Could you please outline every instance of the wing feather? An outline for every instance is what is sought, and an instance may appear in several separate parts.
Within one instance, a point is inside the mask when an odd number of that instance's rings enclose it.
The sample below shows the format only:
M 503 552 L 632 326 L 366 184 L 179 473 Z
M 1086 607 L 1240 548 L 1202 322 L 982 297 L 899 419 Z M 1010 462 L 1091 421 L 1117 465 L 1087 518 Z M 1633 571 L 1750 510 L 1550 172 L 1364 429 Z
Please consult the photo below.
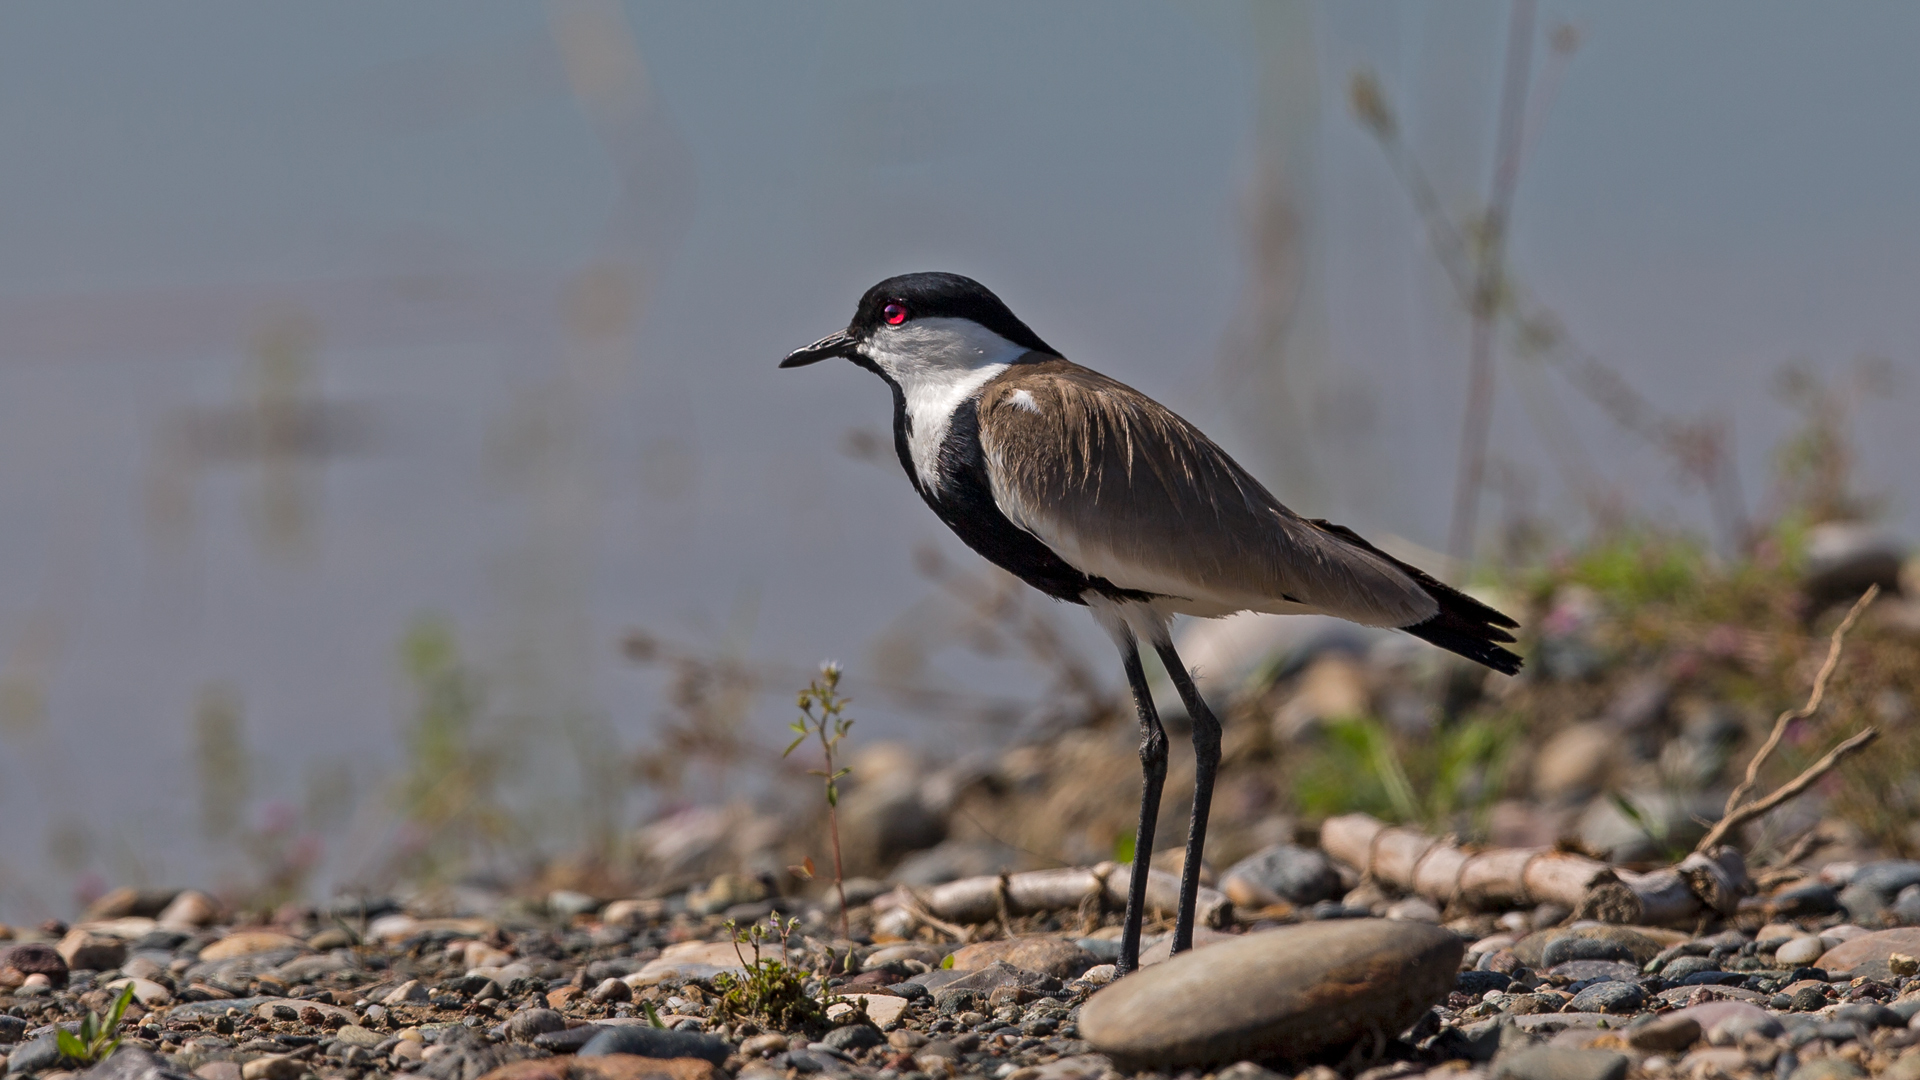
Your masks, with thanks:
M 1436 599 L 1392 559 L 1295 515 L 1193 425 L 1126 385 L 1065 360 L 1017 364 L 985 387 L 979 401 L 981 442 L 995 500 L 1011 520 L 1040 539 L 1073 567 L 1123 588 L 1173 597 L 1178 611 L 1220 615 L 1235 610 L 1324 612 L 1369 625 L 1403 627 L 1431 618 L 1440 610 Z

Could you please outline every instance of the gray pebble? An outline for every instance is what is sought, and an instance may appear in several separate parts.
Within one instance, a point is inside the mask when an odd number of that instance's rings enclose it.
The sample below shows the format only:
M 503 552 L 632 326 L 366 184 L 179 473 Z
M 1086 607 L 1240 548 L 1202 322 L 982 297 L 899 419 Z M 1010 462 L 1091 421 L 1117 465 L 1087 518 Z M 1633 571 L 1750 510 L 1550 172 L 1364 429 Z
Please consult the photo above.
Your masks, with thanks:
M 724 1063 L 732 1048 L 726 1041 L 714 1036 L 692 1031 L 669 1030 L 634 1024 L 599 1027 L 596 1032 L 576 1053 L 582 1057 L 627 1054 L 658 1058 L 690 1057 L 703 1058 L 717 1065 Z
M 1270 846 L 1233 864 L 1221 877 L 1221 887 L 1231 895 L 1240 894 L 1247 899 L 1270 902 L 1273 897 L 1301 906 L 1338 898 L 1344 892 L 1339 874 L 1326 854 L 1318 849 L 1282 843 Z
M 1671 981 L 1676 981 L 1698 973 L 1721 970 L 1719 963 L 1708 957 L 1700 956 L 1680 956 L 1665 964 L 1660 971 L 1661 976 Z
M 1635 983 L 1620 981 L 1609 981 L 1590 986 L 1576 995 L 1565 1008 L 1570 1012 L 1598 1012 L 1624 1014 L 1636 1012 L 1645 1004 L 1648 995 L 1642 987 Z

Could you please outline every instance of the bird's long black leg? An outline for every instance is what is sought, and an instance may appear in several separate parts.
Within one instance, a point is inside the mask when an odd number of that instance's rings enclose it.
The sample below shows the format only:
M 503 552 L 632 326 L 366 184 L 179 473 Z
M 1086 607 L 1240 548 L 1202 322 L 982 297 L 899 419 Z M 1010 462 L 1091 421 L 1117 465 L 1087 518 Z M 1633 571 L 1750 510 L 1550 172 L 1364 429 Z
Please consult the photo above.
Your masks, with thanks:
M 1139 751 L 1143 773 L 1143 784 L 1139 817 L 1117 973 L 1123 975 L 1137 969 L 1150 862 L 1160 801 L 1167 771 L 1168 744 L 1148 687 L 1136 643 L 1129 634 L 1120 642 L 1127 679 L 1135 700 L 1142 736 Z
M 1192 948 L 1197 892 L 1213 789 L 1221 754 L 1221 726 L 1197 690 L 1187 669 L 1170 642 L 1156 643 L 1156 652 L 1176 686 L 1191 719 L 1196 771 L 1193 807 L 1185 853 L 1172 951 L 1177 953 Z

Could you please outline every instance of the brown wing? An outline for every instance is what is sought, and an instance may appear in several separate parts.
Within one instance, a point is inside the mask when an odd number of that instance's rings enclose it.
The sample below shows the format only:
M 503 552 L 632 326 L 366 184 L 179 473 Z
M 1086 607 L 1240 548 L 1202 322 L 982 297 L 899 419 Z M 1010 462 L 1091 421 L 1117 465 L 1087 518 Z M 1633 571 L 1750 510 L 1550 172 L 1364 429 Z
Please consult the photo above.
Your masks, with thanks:
M 1353 544 L 1295 515 L 1194 426 L 1130 387 L 1065 360 L 1018 364 L 985 386 L 979 403 L 981 439 L 995 498 L 1014 523 L 1030 531 L 1074 567 L 1125 588 L 1178 598 L 1177 610 L 1220 615 L 1235 610 L 1318 611 L 1370 625 L 1402 627 L 1430 618 L 1440 609 L 1436 600 L 1387 556 Z

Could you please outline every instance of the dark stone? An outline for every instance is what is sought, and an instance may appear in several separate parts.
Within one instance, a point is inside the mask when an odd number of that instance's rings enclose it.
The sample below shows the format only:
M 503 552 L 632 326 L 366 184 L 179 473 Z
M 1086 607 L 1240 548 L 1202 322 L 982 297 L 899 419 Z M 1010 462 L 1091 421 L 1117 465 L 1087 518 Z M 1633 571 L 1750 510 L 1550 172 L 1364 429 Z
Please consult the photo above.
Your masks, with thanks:
M 704 1033 L 670 1030 L 640 1025 L 601 1026 L 597 1034 L 576 1052 L 582 1057 L 627 1054 L 658 1058 L 692 1057 L 706 1059 L 720 1066 L 732 1050 L 725 1040 Z
M 1496 1060 L 1493 1074 L 1496 1080 L 1624 1080 L 1630 1063 L 1625 1055 L 1605 1050 L 1585 1050 L 1554 1046 L 1533 1046 L 1502 1056 Z
M 1491 991 L 1505 991 L 1511 986 L 1513 981 L 1508 975 L 1494 971 L 1472 970 L 1456 974 L 1454 990 L 1479 998 Z
M 845 1053 L 851 1053 L 880 1045 L 884 1042 L 884 1037 L 872 1026 L 865 1024 L 850 1024 L 833 1029 L 821 1040 L 825 1045 Z
M 1598 1012 L 1620 1014 L 1628 1014 L 1638 1011 L 1647 1001 L 1647 992 L 1636 983 L 1620 981 L 1609 981 L 1592 985 L 1578 993 L 1564 1008 L 1569 1012 Z
M 1327 855 L 1318 849 L 1283 843 L 1270 846 L 1233 864 L 1220 878 L 1220 888 L 1239 904 L 1256 908 L 1282 900 L 1299 907 L 1339 898 L 1344 892 L 1339 874 Z
M 1838 893 L 1830 885 L 1814 881 L 1777 893 L 1767 903 L 1776 917 L 1791 919 L 1819 916 L 1833 913 L 1841 909 Z
M 1674 980 L 1678 985 L 1691 986 L 1707 985 L 1726 986 L 1743 986 L 1748 979 L 1744 973 L 1708 970 L 1696 972 L 1681 979 Z
M 156 929 L 129 943 L 128 947 L 131 954 L 144 950 L 156 950 L 170 953 L 176 950 L 192 936 L 184 931 L 162 929 Z
M 1827 1003 L 1827 996 L 1819 987 L 1803 987 L 1792 995 L 1792 1008 L 1797 1011 L 1810 1012 L 1824 1007 Z
M 1125 1070 L 1274 1059 L 1301 1062 L 1349 1046 L 1370 1033 L 1397 1035 L 1449 994 L 1465 947 L 1459 937 L 1439 927 L 1419 922 L 1369 919 L 1305 923 L 1220 941 L 1145 968 L 1098 991 L 1082 1008 L 1078 1022 L 1079 1035 Z
M 53 946 L 42 943 L 23 943 L 0 951 L 0 968 L 11 967 L 25 975 L 45 974 L 55 988 L 64 987 L 68 980 L 68 967 L 65 961 Z
M 0 1042 L 7 1043 L 18 1042 L 24 1035 L 28 1028 L 27 1022 L 22 1018 L 5 1014 L 0 1014 Z

